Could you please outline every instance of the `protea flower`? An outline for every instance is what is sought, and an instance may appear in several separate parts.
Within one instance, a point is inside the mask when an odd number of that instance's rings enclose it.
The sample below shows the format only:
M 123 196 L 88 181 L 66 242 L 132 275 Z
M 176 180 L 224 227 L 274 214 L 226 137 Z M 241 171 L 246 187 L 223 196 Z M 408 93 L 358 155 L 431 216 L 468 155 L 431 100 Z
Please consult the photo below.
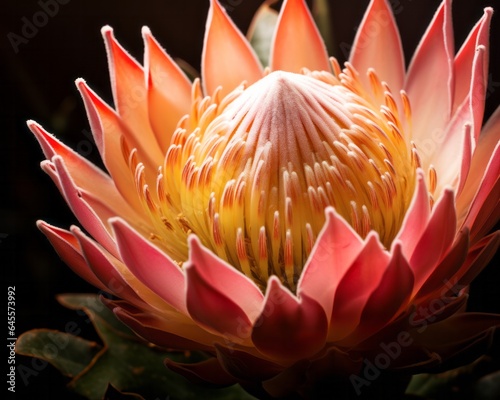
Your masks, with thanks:
M 119 318 L 143 338 L 161 347 L 204 350 L 210 357 L 202 363 L 181 365 L 167 360 L 168 367 L 192 379 L 223 385 L 238 382 L 248 387 L 261 385 L 270 395 L 281 396 L 294 391 L 303 392 L 328 377 L 343 377 L 356 393 L 373 383 L 366 369 L 413 371 L 425 370 L 447 361 L 450 366 L 458 354 L 476 352 L 500 322 L 499 316 L 464 313 L 468 285 L 495 253 L 499 242 L 498 231 L 488 235 L 498 219 L 500 110 L 481 131 L 487 78 L 488 32 L 492 10 L 488 8 L 455 56 L 449 0 L 441 4 L 405 72 L 400 37 L 387 0 L 372 0 L 357 33 L 349 61 L 342 70 L 337 61 L 328 58 L 321 37 L 303 0 L 285 0 L 277 21 L 268 67 L 264 69 L 248 43 L 217 1 L 211 0 L 202 59 L 201 80 L 191 82 L 144 27 L 145 59 L 142 67 L 117 43 L 109 26 L 102 29 L 108 53 L 115 109 L 104 103 L 80 78 L 77 82 L 107 174 L 97 168 L 32 122 L 28 123 L 47 156 L 41 167 L 50 175 L 88 235 L 75 226 L 68 231 L 39 221 L 39 226 L 66 263 L 80 276 L 115 298 L 106 301 Z

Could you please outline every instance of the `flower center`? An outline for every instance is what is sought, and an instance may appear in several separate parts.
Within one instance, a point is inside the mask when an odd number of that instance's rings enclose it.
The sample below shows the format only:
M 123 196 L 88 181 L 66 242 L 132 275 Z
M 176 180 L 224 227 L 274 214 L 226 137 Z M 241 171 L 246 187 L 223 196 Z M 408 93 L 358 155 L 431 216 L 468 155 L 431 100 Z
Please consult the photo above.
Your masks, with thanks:
M 371 230 L 377 231 L 384 245 L 389 247 L 400 227 L 414 190 L 418 157 L 401 133 L 408 122 L 399 115 L 395 100 L 385 86 L 372 74 L 374 89 L 368 95 L 359 86 L 355 71 L 349 67 L 338 75 L 305 71 L 301 74 L 278 71 L 272 72 L 248 88 L 242 86 L 220 101 L 218 93 L 211 97 L 201 98 L 198 84 L 194 86 L 194 102 L 192 114 L 180 123 L 167 153 L 157 189 L 159 207 L 155 207 L 156 220 L 162 220 L 159 236 L 172 257 L 182 262 L 186 259 L 186 237 L 190 232 L 197 234 L 204 244 L 263 287 L 272 273 L 293 290 L 325 220 L 324 209 L 332 205 L 363 238 Z

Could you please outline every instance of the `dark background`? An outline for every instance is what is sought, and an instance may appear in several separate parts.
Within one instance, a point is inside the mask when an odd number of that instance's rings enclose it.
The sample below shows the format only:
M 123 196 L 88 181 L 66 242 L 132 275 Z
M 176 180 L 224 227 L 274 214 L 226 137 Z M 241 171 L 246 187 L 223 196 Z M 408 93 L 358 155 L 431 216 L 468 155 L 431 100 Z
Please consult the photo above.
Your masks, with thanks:
M 105 50 L 100 33 L 101 26 L 108 24 L 114 27 L 116 38 L 142 63 L 143 46 L 140 32 L 142 25 L 148 25 L 156 37 L 173 57 L 181 58 L 198 70 L 209 0 L 169 1 L 152 0 L 147 2 L 131 1 L 66 0 L 26 42 L 14 49 L 9 40 L 8 33 L 21 35 L 25 23 L 39 17 L 43 1 L 3 1 L 0 17 L 0 107 L 1 151 L 0 186 L 2 191 L 0 210 L 0 261 L 4 279 L 5 305 L 7 301 L 7 286 L 15 286 L 17 307 L 16 334 L 35 328 L 51 328 L 63 330 L 66 322 L 75 321 L 82 328 L 84 337 L 94 338 L 92 329 L 82 317 L 61 307 L 55 300 L 55 294 L 69 292 L 97 292 L 64 266 L 45 238 L 35 227 L 35 220 L 42 219 L 65 228 L 76 221 L 51 181 L 38 167 L 44 156 L 24 123 L 28 119 L 34 119 L 59 138 L 96 163 L 100 163 L 97 149 L 88 136 L 89 129 L 83 106 L 73 82 L 77 77 L 83 77 L 97 93 L 110 103 L 111 97 Z M 397 17 L 408 61 L 440 1 L 436 0 L 401 0 L 390 2 L 399 11 Z M 330 1 L 334 41 L 331 53 L 343 62 L 346 56 L 340 49 L 340 44 L 350 44 L 369 0 L 343 1 Z M 30 377 L 28 386 L 17 376 L 17 399 L 38 397 L 42 399 L 73 398 L 64 387 L 68 380 L 49 366 Z M 500 312 L 499 292 L 500 276 L 497 257 L 472 286 L 470 309 Z M 453 6 L 457 50 L 481 14 L 483 7 L 496 5 L 494 0 L 456 0 Z M 486 114 L 490 115 L 500 102 L 500 16 L 494 14 L 491 35 L 490 85 Z M 252 16 L 262 0 L 223 0 L 223 4 L 242 31 L 246 32 Z M 17 356 L 17 364 L 32 367 L 32 359 Z

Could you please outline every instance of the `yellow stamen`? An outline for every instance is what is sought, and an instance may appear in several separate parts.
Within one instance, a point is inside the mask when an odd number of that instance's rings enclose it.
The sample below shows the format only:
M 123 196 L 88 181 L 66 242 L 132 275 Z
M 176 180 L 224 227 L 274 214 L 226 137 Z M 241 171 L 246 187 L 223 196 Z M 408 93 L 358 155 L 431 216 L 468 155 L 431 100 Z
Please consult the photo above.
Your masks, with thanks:
M 245 83 L 222 99 L 220 88 L 210 97 L 204 97 L 198 79 L 193 83 L 191 112 L 179 122 L 163 165 L 158 169 L 155 193 L 147 186 L 145 177 L 148 172 L 137 157 L 137 153 L 122 139 L 122 154 L 134 176 L 138 193 L 157 230 L 151 234 L 180 265 L 187 259 L 187 236 L 194 232 L 206 246 L 252 279 L 264 289 L 270 275 L 274 274 L 293 291 L 303 267 L 325 222 L 324 209 L 332 205 L 362 238 L 372 230 L 377 231 L 383 244 L 389 248 L 401 225 L 415 188 L 416 170 L 422 166 L 416 145 L 411 142 L 411 109 L 407 95 L 402 91 L 397 102 L 387 84 L 381 81 L 374 70 L 368 70 L 370 90 L 363 86 L 354 67 L 347 63 L 344 70 L 332 59 L 333 73 L 303 70 L 301 74 L 267 70 L 262 79 L 247 88 Z M 429 192 L 433 194 L 437 185 L 436 170 L 431 166 L 428 171 Z

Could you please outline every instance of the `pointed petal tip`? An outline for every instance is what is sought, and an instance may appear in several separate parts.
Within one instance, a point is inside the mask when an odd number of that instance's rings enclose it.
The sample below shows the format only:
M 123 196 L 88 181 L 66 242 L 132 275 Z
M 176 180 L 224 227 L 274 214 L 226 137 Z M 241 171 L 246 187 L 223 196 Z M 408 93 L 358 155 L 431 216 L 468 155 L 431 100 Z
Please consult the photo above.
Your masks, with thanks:
M 83 86 L 87 86 L 86 81 L 82 78 L 78 78 L 75 80 L 75 84 L 78 89 L 79 89 Z
M 262 67 L 255 53 L 246 39 L 218 1 L 212 0 L 207 18 L 202 56 L 201 74 L 205 94 L 212 95 L 219 85 L 223 87 L 221 94 L 226 95 L 245 80 L 251 84 L 258 80 L 262 77 Z M 235 59 L 238 65 L 235 69 Z
M 101 28 L 101 33 L 103 37 L 105 39 L 113 37 L 113 29 L 111 26 L 107 25 L 106 25 Z

